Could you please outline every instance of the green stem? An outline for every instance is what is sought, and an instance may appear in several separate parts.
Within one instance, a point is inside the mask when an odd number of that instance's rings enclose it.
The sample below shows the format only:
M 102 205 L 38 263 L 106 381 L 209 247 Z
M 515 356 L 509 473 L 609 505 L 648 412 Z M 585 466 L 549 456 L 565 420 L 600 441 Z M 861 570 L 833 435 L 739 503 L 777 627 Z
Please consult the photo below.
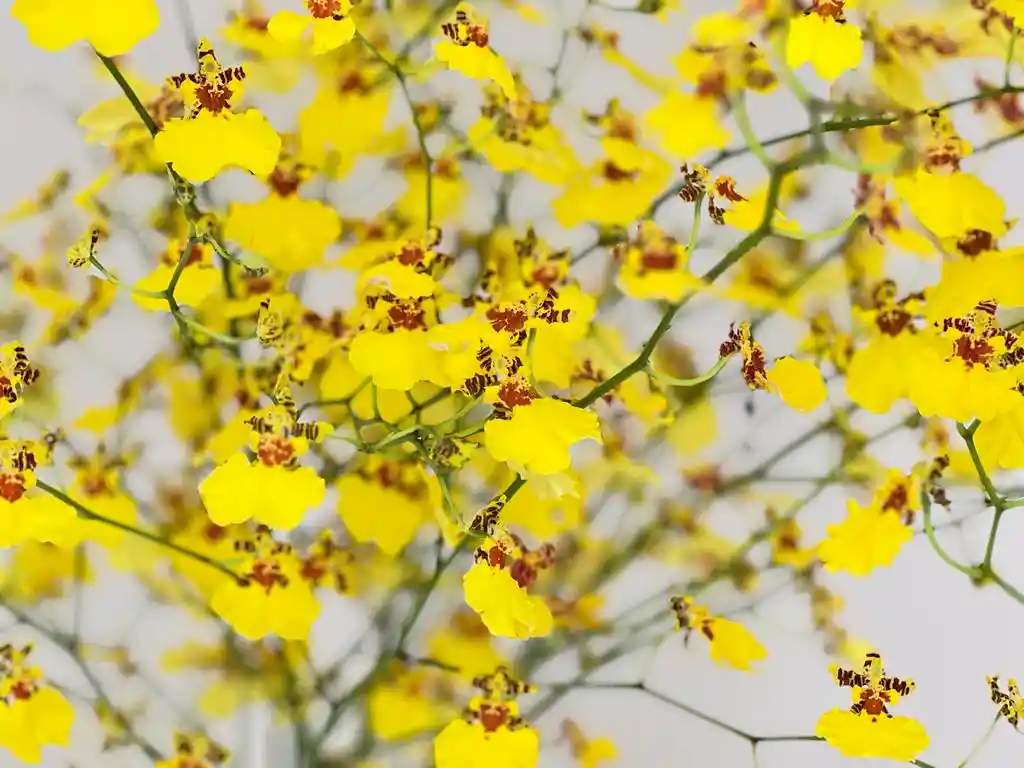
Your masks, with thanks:
M 446 570 L 466 548 L 468 539 L 463 539 L 447 557 L 439 560 L 431 578 L 420 590 L 415 604 L 401 626 L 397 640 L 392 648 L 382 652 L 373 670 L 340 699 L 332 704 L 320 733 L 313 742 L 313 751 L 317 752 L 336 725 L 347 708 L 370 690 L 381 678 L 392 661 L 400 659 L 405 653 L 404 647 L 430 597 Z
M 185 243 L 169 279 L 168 283 L 163 292 L 163 295 L 171 306 L 172 310 L 176 307 L 176 303 L 174 299 L 175 291 L 190 257 L 193 248 L 196 242 L 195 234 L 192 231 Z
M 159 128 L 152 117 L 122 73 L 116 63 L 110 58 L 94 50 L 96 55 L 120 88 L 133 107 L 152 137 L 156 136 L 159 132 Z
M 184 314 L 177 308 L 171 311 L 176 320 L 200 334 L 204 335 L 213 341 L 224 346 L 232 347 L 236 347 L 241 345 L 255 337 L 243 338 L 245 337 L 236 337 L 220 333 L 209 328 L 200 322 Z
M 220 562 L 210 557 L 177 544 L 145 530 L 99 514 L 91 510 L 62 491 L 37 478 L 36 487 L 76 510 L 79 517 L 116 528 L 171 550 L 216 569 L 236 580 L 238 574 Z
M 32 617 L 6 601 L 0 599 L 0 606 L 9 612 L 21 623 L 32 628 L 50 640 L 67 654 L 82 673 L 92 689 L 97 701 L 102 704 L 124 725 L 126 734 L 131 743 L 138 747 L 151 761 L 160 762 L 165 758 L 158 749 L 131 727 L 131 720 L 125 712 L 115 705 L 106 693 L 99 679 L 79 653 L 79 645 L 77 639 L 45 627 Z
M 127 290 L 133 294 L 147 298 L 162 300 L 166 298 L 165 292 L 161 291 L 157 292 L 144 290 L 129 286 L 121 282 L 119 278 L 109 271 L 94 255 L 89 258 L 89 263 L 100 272 L 104 279 L 119 288 Z
M 1003 88 L 1009 88 L 1014 60 L 1014 56 L 1017 39 L 1020 31 L 1016 24 L 1010 34 L 1010 38 L 1005 59 L 1004 69 Z
M 957 431 L 964 440 L 980 482 L 988 498 L 988 503 L 998 509 L 1002 506 L 1003 501 L 983 465 L 974 440 L 974 435 L 980 422 L 974 422 L 970 425 L 965 425 L 957 422 Z
M 723 369 L 730 359 L 730 354 L 719 358 L 712 368 L 702 375 L 693 378 L 685 379 L 672 377 L 658 372 L 655 368 L 653 362 L 648 361 L 647 368 L 648 373 L 654 378 L 673 387 L 691 387 L 698 386 L 711 380 Z
M 764 148 L 816 135 L 838 132 L 847 132 L 862 128 L 888 126 L 908 117 L 905 113 L 875 116 L 828 120 L 810 128 L 789 132 L 761 141 L 760 146 Z M 981 100 L 995 98 L 1001 95 L 1020 93 L 1024 92 L 1024 87 L 1008 85 L 1003 88 L 991 91 L 980 92 L 919 110 L 908 116 L 921 116 L 932 110 L 942 112 Z M 752 151 L 750 146 L 744 144 L 718 151 L 707 163 L 708 169 L 713 168 L 726 161 L 746 154 Z M 652 217 L 663 205 L 677 196 L 681 186 L 677 183 L 669 187 L 653 201 L 647 212 L 647 217 Z
M 357 30 L 355 35 L 370 51 L 377 58 L 393 73 L 397 81 L 410 110 L 412 123 L 416 132 L 421 156 L 425 172 L 426 199 L 425 204 L 425 228 L 429 230 L 432 225 L 433 201 L 433 160 L 426 143 L 426 134 L 409 91 L 406 76 L 401 70 L 397 59 L 393 62 L 387 59 L 380 50 L 369 41 L 362 33 Z
M 844 233 L 863 216 L 862 210 L 856 210 L 844 220 L 835 226 L 822 232 L 812 233 L 800 231 L 784 230 L 776 230 L 774 234 L 791 239 L 805 241 L 809 241 L 830 239 Z
M 991 736 L 996 726 L 1002 717 L 1001 713 L 997 713 L 989 727 L 978 741 L 974 745 L 968 754 L 957 766 L 957 768 L 965 768 L 971 760 L 975 757 Z
M 753 128 L 746 107 L 745 93 L 741 90 L 732 102 L 732 112 L 745 144 L 767 169 L 775 168 L 776 164 L 768 155 Z
M 958 562 L 951 556 L 944 549 L 939 543 L 935 534 L 932 518 L 932 512 L 931 499 L 925 490 L 921 496 L 921 502 L 923 514 L 923 525 L 929 543 L 941 560 L 954 569 L 974 580 L 982 576 L 980 568 L 965 565 Z

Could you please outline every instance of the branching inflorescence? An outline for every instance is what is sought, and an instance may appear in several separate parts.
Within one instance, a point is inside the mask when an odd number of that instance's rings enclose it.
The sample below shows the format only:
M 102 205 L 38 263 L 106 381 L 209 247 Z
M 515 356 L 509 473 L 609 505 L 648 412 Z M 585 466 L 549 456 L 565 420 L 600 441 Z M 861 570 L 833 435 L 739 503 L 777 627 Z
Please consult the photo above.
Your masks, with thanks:
M 1015 74 L 1022 3 L 978 0 L 962 13 L 939 9 L 896 22 L 868 0 L 740 1 L 686 25 L 672 0 L 617 7 L 591 0 L 559 35 L 548 87 L 503 49 L 525 24 L 547 29 L 565 15 L 562 3 L 299 0 L 271 16 L 248 0 L 219 29 L 197 30 L 180 0 L 193 66 L 153 85 L 134 73 L 124 58 L 150 36 L 170 34 L 157 0 L 14 0 L 10 13 L 40 49 L 84 48 L 119 92 L 77 117 L 88 141 L 109 150 L 109 167 L 85 184 L 64 169 L 4 217 L 5 226 L 42 228 L 40 256 L 0 255 L 13 295 L 0 346 L 0 545 L 8 551 L 0 602 L 15 626 L 54 647 L 89 690 L 67 684 L 19 639 L 0 646 L 0 745 L 26 764 L 62 748 L 79 760 L 71 723 L 88 710 L 104 730 L 101 751 L 125 750 L 160 768 L 222 768 L 253 757 L 211 737 L 211 722 L 260 701 L 294 732 L 294 768 L 404 764 L 409 756 L 443 768 L 539 766 L 543 749 L 563 749 L 580 766 L 595 767 L 633 749 L 567 717 L 550 743 L 538 725 L 567 693 L 605 689 L 641 696 L 751 744 L 823 741 L 847 757 L 883 757 L 927 768 L 952 761 L 924 762 L 929 726 L 895 708 L 910 694 L 938 696 L 946 681 L 897 677 L 845 627 L 831 573 L 893 580 L 887 569 L 917 534 L 961 577 L 1024 602 L 996 558 L 1001 523 L 1024 503 L 998 472 L 1024 468 L 1024 340 L 1008 312 L 1024 306 L 1024 248 L 1001 246 L 1017 219 L 970 161 L 1024 133 Z M 805 600 L 837 686 L 850 689 L 851 704 L 826 710 L 805 735 L 755 735 L 650 683 L 594 680 L 613 662 L 666 643 L 744 673 L 773 662 L 751 614 L 783 589 Z M 54 396 L 75 390 L 56 371 L 60 351 L 87 345 L 123 297 L 131 312 L 167 315 L 166 335 L 106 405 L 74 403 L 79 418 L 57 426 Z M 169 649 L 151 671 L 129 643 L 90 640 L 85 611 L 108 572 L 135 585 L 206 637 Z M 618 68 L 657 99 L 642 115 L 612 97 L 600 111 L 572 110 L 571 62 L 587 56 L 579 82 Z M 632 60 L 615 22 L 625 14 L 679 31 L 674 76 L 661 77 Z M 187 670 L 209 672 L 214 680 L 157 740 L 139 728 L 143 713 L 162 698 L 160 674 Z M 967 57 L 997 60 L 1005 76 L 943 103 L 926 97 L 935 65 Z M 945 546 L 936 512 L 978 503 L 989 527 L 983 551 L 963 562 Z M 1018 728 L 1024 705 L 1015 680 L 994 669 L 976 695 L 997 714 L 966 766 L 1001 719 Z M 370 213 L 348 186 L 359 162 L 372 161 L 406 186 Z M 636 565 L 669 566 L 673 584 L 642 592 L 623 610 L 606 606 L 609 589 Z M 736 445 L 762 437 L 756 414 L 772 406 L 805 426 L 743 466 Z M 783 89 L 801 103 L 805 127 L 763 137 L 760 110 Z M 144 223 L 118 211 L 111 196 L 127 179 L 151 181 L 161 194 Z M 846 185 L 850 199 L 812 228 L 797 220 L 823 178 Z M 321 658 L 311 636 L 351 624 L 338 599 L 367 618 L 365 632 L 332 658 Z M 999 133 L 974 147 L 956 129 L 964 108 L 992 115 Z M 804 448 L 827 444 L 837 460 L 794 477 L 780 469 Z M 932 260 L 937 269 L 923 289 L 898 273 L 894 253 Z M 261 96 L 305 93 L 288 126 L 262 112 Z M 248 201 L 224 201 L 216 182 L 241 169 L 258 188 Z M 721 534 L 715 509 L 756 507 L 740 539 Z M 912 440 L 901 467 L 879 463 L 873 449 L 894 435 Z M 146 273 L 123 280 L 117 248 L 134 236 Z M 103 665 L 152 694 L 128 702 L 104 683 Z M 131 429 L 161 415 L 184 459 L 174 459 L 149 428 Z M 323 307 L 315 283 L 347 275 L 346 295 Z M 760 330 L 778 319 L 802 330 L 788 346 Z M 894 421 L 869 433 L 855 426 L 860 415 L 893 413 Z M 492 219 L 475 222 L 467 210 L 493 196 Z M 823 492 L 840 488 L 845 510 L 822 509 Z M 726 428 L 729 396 L 739 392 L 746 406 Z M 66 600 L 71 617 L 59 622 L 43 604 Z M 339 752 L 335 737 L 350 723 L 359 736 Z M 86 215 L 88 226 L 68 238 L 67 218 Z M 564 247 L 575 231 L 593 231 L 588 245 Z M 707 308 L 728 308 L 732 320 L 707 320 Z M 770 492 L 777 483 L 805 487 L 798 495 Z M 683 484 L 663 483 L 667 464 Z M 469 123 L 460 106 L 479 102 Z M 144 470 L 158 454 L 159 478 Z M 717 604 L 732 592 L 741 608 Z

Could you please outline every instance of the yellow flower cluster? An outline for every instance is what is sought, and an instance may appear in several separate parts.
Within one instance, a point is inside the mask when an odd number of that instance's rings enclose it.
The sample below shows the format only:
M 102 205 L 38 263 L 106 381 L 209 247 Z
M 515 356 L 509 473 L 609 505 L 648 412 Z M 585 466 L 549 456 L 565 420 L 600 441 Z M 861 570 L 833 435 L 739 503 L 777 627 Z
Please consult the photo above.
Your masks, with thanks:
M 658 645 L 668 617 L 720 667 L 749 673 L 773 664 L 771 631 L 740 615 L 766 602 L 773 570 L 803 598 L 826 653 L 863 665 L 830 667 L 835 684 L 851 690 L 852 706 L 823 712 L 812 735 L 846 756 L 921 763 L 930 738 L 921 722 L 889 711 L 916 690 L 845 627 L 841 575 L 898 579 L 891 566 L 918 532 L 945 566 L 1024 605 L 1024 594 L 999 571 L 997 542 L 1004 517 L 1024 504 L 995 473 L 1024 467 L 1024 247 L 1011 245 L 1016 219 L 976 158 L 1024 133 L 1015 69 L 1024 61 L 1022 0 L 976 0 L 957 9 L 896 13 L 879 0 L 738 0 L 682 27 L 676 0 L 638 0 L 616 10 L 638 22 L 605 29 L 600 0 L 564 29 L 551 67 L 514 55 L 513 35 L 538 37 L 564 14 L 521 2 L 290 0 L 272 12 L 248 0 L 218 29 L 189 30 L 195 63 L 155 84 L 126 61 L 167 31 L 156 0 L 12 0 L 10 14 L 31 44 L 48 52 L 82 47 L 120 91 L 77 116 L 85 141 L 108 160 L 90 179 L 63 167 L 0 217 L 2 223 L 40 232 L 35 254 L 0 252 L 6 290 L 0 308 L 0 605 L 78 666 L 92 693 L 81 695 L 28 662 L 31 647 L 0 646 L 0 743 L 17 761 L 40 764 L 50 748 L 70 748 L 79 697 L 106 733 L 102 749 L 137 747 L 156 768 L 228 768 L 231 753 L 200 729 L 175 733 L 168 752 L 136 727 L 146 708 L 122 709 L 90 664 L 112 664 L 123 679 L 141 676 L 152 657 L 163 674 L 205 673 L 195 712 L 214 721 L 259 701 L 294 730 L 297 751 L 308 764 L 382 768 L 395 752 L 445 768 L 537 768 L 542 748 L 563 749 L 580 768 L 639 761 L 634 751 L 568 716 L 550 744 L 540 719 L 569 691 L 598 687 L 630 689 L 758 745 L 762 740 L 639 682 L 599 683 L 590 676 L 636 648 Z M 92 642 L 84 593 L 123 580 L 194 633 L 141 659 L 126 640 Z M 962 563 L 946 550 L 932 512 L 979 491 L 990 526 L 984 550 Z M 993 59 L 1003 70 L 1002 86 L 977 78 L 970 94 L 935 103 L 930 73 L 948 60 Z M 65 371 L 64 354 L 98 346 L 140 361 L 103 402 L 91 402 L 103 366 Z M 572 61 L 595 82 L 616 68 L 640 93 L 582 108 L 566 75 Z M 782 89 L 795 99 L 807 128 L 761 137 L 758 114 Z M 114 327 L 132 331 L 134 312 L 167 331 L 166 344 L 85 343 Z M 988 677 L 989 701 L 1016 728 L 1024 712 L 1017 681 Z M 661 23 L 679 44 L 659 75 L 626 54 L 649 45 Z M 819 231 L 807 228 L 811 203 L 839 201 L 837 168 L 853 203 Z M 956 109 L 968 103 L 1000 127 L 995 139 L 971 144 Z M 144 218 L 119 211 L 118 194 L 160 187 Z M 912 437 L 893 467 L 881 462 L 874 444 L 898 432 Z M 512 675 L 543 680 L 558 659 L 573 659 L 577 677 L 532 687 Z M 904 255 L 932 270 L 918 282 L 901 274 Z M 338 732 L 360 724 L 363 736 L 334 755 Z M 623 607 L 621 583 L 657 589 Z M 142 267 L 129 267 L 121 245 L 134 237 Z M 889 413 L 901 420 L 873 435 L 861 431 Z M 721 166 L 749 154 L 760 171 Z M 303 101 L 293 115 L 278 109 L 283 94 Z M 239 171 L 254 178 L 248 193 L 231 186 Z M 744 597 L 743 608 L 720 607 L 730 592 Z M 809 495 L 777 488 L 810 483 Z

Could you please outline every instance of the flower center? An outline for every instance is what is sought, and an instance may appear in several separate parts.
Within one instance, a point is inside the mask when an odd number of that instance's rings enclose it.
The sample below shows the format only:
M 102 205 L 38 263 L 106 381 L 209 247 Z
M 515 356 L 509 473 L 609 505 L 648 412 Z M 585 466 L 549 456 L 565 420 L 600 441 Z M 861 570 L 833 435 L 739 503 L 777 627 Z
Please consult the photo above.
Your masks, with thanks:
M 0 473 L 0 497 L 10 503 L 14 503 L 21 499 L 26 490 L 24 476 L 20 473 Z
M 496 544 L 487 551 L 487 561 L 489 566 L 493 568 L 504 568 L 506 560 L 506 553 L 502 547 Z
M 224 539 L 227 534 L 227 529 L 211 522 L 207 522 L 204 526 L 202 532 L 203 538 L 212 543 L 218 542 Z
M 640 173 L 638 170 L 626 170 L 621 168 L 612 161 L 609 160 L 604 162 L 602 174 L 606 180 L 613 182 L 617 182 L 632 181 L 639 177 Z
M 338 90 L 342 93 L 355 93 L 366 94 L 370 92 L 370 84 L 361 72 L 357 70 L 352 70 L 344 74 L 338 82 Z
M 12 685 L 10 694 L 14 699 L 24 701 L 30 699 L 37 689 L 36 682 L 30 678 L 26 677 L 16 680 Z
M 986 251 L 994 250 L 996 245 L 994 235 L 990 232 L 977 229 L 971 229 L 956 243 L 957 250 L 962 254 L 969 257 L 975 257 Z
M 499 703 L 481 703 L 479 709 L 479 719 L 486 732 L 493 732 L 508 722 L 510 713 L 508 707 Z
M 281 466 L 286 464 L 294 458 L 295 452 L 294 446 L 288 438 L 274 435 L 263 435 L 260 440 L 257 451 L 257 456 L 262 464 L 269 467 Z
M 671 271 L 675 269 L 678 263 L 678 258 L 676 253 L 669 246 L 669 248 L 644 251 L 640 260 L 641 265 L 645 271 Z
M 340 13 L 341 5 L 340 0 L 307 0 L 307 7 L 311 15 L 316 19 L 323 19 L 336 18 L 342 14 Z
M 844 13 L 845 0 L 815 0 L 809 12 L 813 12 L 824 18 L 829 18 L 837 22 L 841 23 L 845 22 Z
M 9 377 L 4 375 L 0 375 L 0 397 L 6 400 L 10 403 L 16 403 L 18 399 L 18 394 L 15 385 Z
M 440 158 L 434 163 L 433 170 L 434 175 L 449 180 L 454 180 L 458 178 L 458 166 L 454 159 L 450 158 Z
M 499 388 L 498 395 L 500 402 L 510 410 L 517 406 L 528 405 L 534 399 L 527 382 L 521 379 L 515 378 L 509 378 L 502 382 Z
M 883 510 L 901 511 L 908 505 L 908 490 L 905 485 L 901 484 L 894 488 L 886 498 L 882 505 Z
M 218 82 L 201 84 L 197 89 L 195 97 L 198 104 L 207 111 L 213 114 L 218 114 L 223 111 L 229 109 L 233 91 L 226 85 Z
M 185 258 L 183 267 L 187 267 L 201 262 L 203 253 L 202 249 L 200 244 L 193 244 L 188 254 Z M 161 261 L 164 265 L 173 267 L 176 266 L 180 257 L 179 254 L 170 250 L 165 250 L 161 257 Z
M 84 475 L 82 482 L 83 489 L 88 496 L 93 497 L 109 493 L 110 489 L 103 474 L 99 472 L 91 472 Z
M 912 318 L 910 314 L 904 310 L 896 308 L 890 308 L 879 312 L 876 317 L 875 322 L 876 326 L 883 334 L 894 337 L 899 335 L 903 331 L 910 325 Z
M 247 586 L 253 583 L 258 584 L 269 595 L 273 588 L 277 586 L 284 588 L 288 586 L 289 580 L 281 571 L 280 563 L 276 560 L 261 558 L 254 562 L 249 573 L 240 578 L 240 585 Z
M 525 311 L 521 306 L 508 307 L 510 308 L 500 309 L 493 307 L 487 311 L 487 317 L 490 322 L 491 326 L 497 333 L 503 331 L 513 334 L 521 332 L 525 327 L 527 316 Z
M 268 185 L 281 197 L 286 197 L 295 193 L 298 189 L 301 183 L 298 173 L 277 167 L 273 172 L 267 181 Z
M 994 351 L 992 347 L 986 340 L 964 335 L 954 340 L 954 356 L 963 360 L 969 365 L 980 365 L 987 366 L 993 355 Z
M 426 328 L 426 314 L 422 307 L 413 302 L 404 302 L 394 305 L 388 309 L 388 317 L 394 328 L 403 328 L 409 330 L 417 330 Z

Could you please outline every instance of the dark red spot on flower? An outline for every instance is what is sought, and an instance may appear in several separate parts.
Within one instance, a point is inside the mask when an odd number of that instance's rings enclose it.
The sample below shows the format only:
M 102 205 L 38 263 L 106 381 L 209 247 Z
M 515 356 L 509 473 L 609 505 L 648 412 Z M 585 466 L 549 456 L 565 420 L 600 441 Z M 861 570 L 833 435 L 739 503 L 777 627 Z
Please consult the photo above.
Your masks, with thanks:
M 184 265 L 186 267 L 202 262 L 203 251 L 201 244 L 196 243 L 192 245 L 187 255 L 185 256 Z M 162 254 L 161 259 L 162 263 L 168 266 L 176 266 L 181 255 L 175 251 L 167 250 Z
M 415 245 L 410 244 L 402 247 L 396 257 L 398 262 L 404 265 L 409 266 L 423 262 L 425 255 L 422 248 Z
M 670 271 L 675 269 L 678 263 L 678 255 L 670 248 L 663 250 L 659 250 L 645 251 L 641 256 L 641 264 L 644 270 L 663 271 Z
M 371 89 L 370 84 L 359 70 L 351 70 L 343 75 L 338 82 L 338 91 L 344 94 L 356 93 L 363 94 L 369 93 Z
M 13 503 L 21 499 L 25 492 L 25 483 L 24 476 L 20 473 L 2 473 L 0 476 L 0 497 L 8 502 Z
M 497 332 L 501 332 L 518 333 L 524 329 L 527 319 L 526 311 L 521 307 L 517 306 L 503 309 L 493 307 L 487 311 L 487 317 L 490 322 L 492 328 Z
M 317 558 L 311 558 L 304 561 L 300 572 L 303 579 L 317 584 L 327 574 L 328 570 L 326 566 Z
M 249 296 L 264 294 L 270 292 L 274 286 L 273 280 L 269 277 L 263 276 L 258 277 L 253 277 L 247 280 L 246 285 Z
M 749 388 L 754 389 L 759 389 L 765 387 L 766 377 L 766 373 L 764 353 L 760 346 L 755 345 L 745 354 L 741 367 L 741 373 Z
M 995 249 L 995 239 L 992 233 L 982 230 L 976 229 L 972 229 L 959 239 L 956 246 L 958 251 L 965 256 L 975 257 L 986 251 Z
M 962 359 L 969 365 L 986 365 L 992 357 L 994 351 L 992 347 L 986 340 L 982 339 L 973 338 L 969 336 L 962 336 L 954 341 L 954 356 Z
M 907 486 L 901 483 L 894 488 L 886 498 L 882 505 L 882 509 L 888 511 L 900 511 L 906 508 L 909 500 Z
M 316 19 L 329 19 L 340 13 L 341 3 L 337 0 L 307 0 L 307 7 L 311 15 Z
M 639 177 L 639 170 L 626 170 L 619 167 L 613 162 L 609 160 L 604 163 L 602 172 L 605 179 L 612 182 L 622 182 L 634 180 Z
M 282 574 L 280 564 L 275 561 L 271 561 L 260 559 L 254 563 L 249 573 L 243 578 L 251 583 L 254 582 L 258 584 L 269 594 L 275 586 L 286 587 L 288 583 L 288 579 Z
M 409 330 L 425 329 L 425 312 L 418 304 L 407 302 L 400 304 L 396 304 L 388 309 L 388 317 L 394 328 L 403 328 Z
M 735 180 L 730 177 L 720 177 L 714 182 L 715 192 L 718 196 L 723 197 L 732 202 L 738 202 L 747 200 L 748 199 L 741 195 L 735 190 Z
M 280 196 L 285 197 L 292 195 L 297 191 L 301 183 L 301 180 L 296 172 L 276 167 L 267 181 L 268 185 Z
M 884 334 L 894 337 L 898 335 L 908 327 L 912 320 L 912 316 L 903 309 L 895 308 L 878 312 L 875 321 L 876 327 Z
M 487 561 L 489 566 L 495 568 L 504 568 L 506 560 L 506 554 L 503 548 L 497 545 L 490 547 L 487 553 Z
M 696 91 L 697 95 L 704 98 L 724 95 L 726 88 L 726 75 L 724 71 L 720 70 L 712 70 L 714 71 L 704 72 L 699 76 Z
M 83 489 L 88 496 L 93 497 L 109 493 L 110 489 L 103 474 L 99 472 L 91 472 L 87 474 L 82 483 Z
M 29 680 L 18 680 L 12 684 L 10 693 L 13 698 L 22 701 L 30 699 L 34 692 L 34 686 Z
M 196 101 L 202 108 L 212 114 L 216 114 L 229 109 L 233 91 L 228 87 L 219 83 L 207 83 L 197 87 L 195 94 Z
M 9 377 L 0 374 L 0 397 L 6 400 L 10 403 L 15 403 L 18 399 L 17 391 L 12 381 Z
M 535 267 L 531 273 L 531 281 L 546 288 L 551 287 L 558 279 L 560 275 L 558 267 L 552 264 L 543 264 Z
M 502 404 L 511 409 L 517 406 L 521 406 L 530 404 L 534 398 L 529 386 L 524 380 L 512 378 L 504 380 L 499 388 L 498 397 Z
M 211 522 L 207 522 L 204 526 L 202 534 L 207 541 L 214 542 L 218 542 L 225 538 L 227 533 L 227 529 Z
M 270 467 L 285 465 L 294 458 L 295 450 L 291 441 L 283 437 L 271 435 L 266 435 L 261 438 L 257 451 L 258 460 L 264 465 Z
M 881 715 L 885 707 L 884 703 L 880 698 L 870 697 L 864 702 L 863 711 L 872 716 Z
M 479 719 L 486 732 L 493 732 L 507 723 L 510 714 L 507 706 L 500 703 L 490 702 L 480 704 L 479 713 Z

